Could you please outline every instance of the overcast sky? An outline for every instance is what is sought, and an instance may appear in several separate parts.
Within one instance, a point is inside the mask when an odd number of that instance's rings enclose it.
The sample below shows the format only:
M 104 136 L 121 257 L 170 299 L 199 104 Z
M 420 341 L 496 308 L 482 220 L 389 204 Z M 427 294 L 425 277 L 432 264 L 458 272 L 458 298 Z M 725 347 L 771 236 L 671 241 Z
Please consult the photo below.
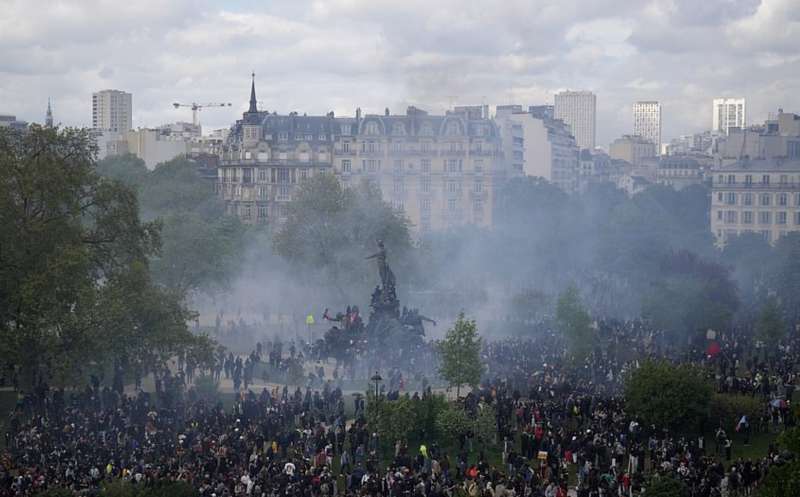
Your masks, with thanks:
M 229 126 L 248 105 L 250 73 L 254 70 L 261 109 L 319 114 L 334 110 L 337 115 L 352 115 L 358 105 L 366 112 L 403 111 L 410 103 L 437 113 L 452 104 L 552 104 L 554 93 L 562 89 L 590 89 L 598 95 L 597 145 L 603 146 L 632 128 L 631 105 L 636 100 L 660 100 L 663 106 L 664 140 L 711 127 L 711 99 L 717 96 L 746 96 L 749 123 L 760 122 L 779 107 L 800 112 L 800 0 L 506 0 L 486 1 L 442 0 L 338 0 L 305 2 L 298 0 L 218 2 L 190 0 L 67 1 L 0 0 L 0 111 L 28 121 L 43 121 L 48 96 L 53 99 L 56 121 L 70 125 L 91 125 L 91 92 L 109 87 L 133 92 L 135 127 L 192 119 L 190 110 L 173 108 L 171 102 L 232 102 L 233 107 L 206 111 L 200 116 L 206 130 Z

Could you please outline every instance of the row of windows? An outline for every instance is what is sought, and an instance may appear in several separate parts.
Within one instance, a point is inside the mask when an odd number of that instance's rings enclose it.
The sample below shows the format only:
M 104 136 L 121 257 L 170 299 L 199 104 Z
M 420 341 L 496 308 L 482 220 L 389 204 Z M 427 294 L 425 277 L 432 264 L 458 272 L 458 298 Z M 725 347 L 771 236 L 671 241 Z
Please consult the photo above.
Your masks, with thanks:
M 772 224 L 773 220 L 773 213 L 769 211 L 759 211 L 755 213 L 752 211 L 741 211 L 741 224 L 755 224 L 757 214 L 758 224 L 767 225 Z M 726 210 L 728 211 L 717 210 L 717 220 L 722 221 L 727 224 L 738 224 L 740 220 L 739 212 L 734 210 Z M 776 225 L 788 225 L 789 214 L 785 211 L 779 211 L 775 213 L 774 220 Z M 800 211 L 793 213 L 793 224 L 800 227 Z
M 725 175 L 723 174 L 718 174 L 716 184 L 728 184 L 732 185 L 737 184 L 737 174 L 731 174 Z M 762 185 L 769 185 L 771 181 L 771 174 L 762 174 L 759 179 L 758 174 L 755 179 Z M 778 184 L 788 184 L 790 181 L 795 179 L 794 177 L 790 178 L 790 176 L 786 174 L 782 174 L 778 176 Z M 750 185 L 754 184 L 754 177 L 751 173 L 744 175 L 744 185 Z
M 717 192 L 717 202 L 729 205 L 739 205 L 739 201 L 743 205 L 747 206 L 754 205 L 754 200 L 758 200 L 758 205 L 763 206 L 768 206 L 773 205 L 773 195 L 774 197 L 774 205 L 781 206 L 789 206 L 791 198 L 793 206 L 800 206 L 800 193 L 791 194 L 787 193 L 779 193 L 775 194 L 769 193 L 765 193 L 755 194 L 747 192 L 743 193 L 729 192 Z
M 463 172 L 463 159 L 446 159 L 442 161 L 443 170 L 450 173 Z M 361 172 L 376 172 L 381 170 L 381 159 L 362 159 Z M 409 170 L 413 170 L 415 164 L 407 163 L 402 159 L 394 159 L 393 164 L 393 172 L 402 172 L 407 164 Z M 343 159 L 340 164 L 340 168 L 343 173 L 352 173 L 352 159 Z M 422 173 L 430 173 L 432 164 L 431 159 L 420 159 L 420 169 Z M 473 160 L 473 168 L 475 172 L 483 172 L 484 163 L 482 159 Z

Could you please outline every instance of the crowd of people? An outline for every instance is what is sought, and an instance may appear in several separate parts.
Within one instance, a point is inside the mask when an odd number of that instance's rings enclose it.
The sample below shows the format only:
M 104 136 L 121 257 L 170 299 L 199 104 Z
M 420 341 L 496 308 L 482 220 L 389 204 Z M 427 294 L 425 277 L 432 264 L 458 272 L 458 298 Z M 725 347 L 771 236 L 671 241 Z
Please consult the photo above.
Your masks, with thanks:
M 215 403 L 190 386 L 196 365 L 181 363 L 179 375 L 166 370 L 158 376 L 156 392 L 126 395 L 118 386 L 104 387 L 96 380 L 82 391 L 53 390 L 42 385 L 24 396 L 10 417 L 0 473 L 0 497 L 32 496 L 48 488 L 64 487 L 86 495 L 96 493 L 105 483 L 122 480 L 138 486 L 165 480 L 185 481 L 204 497 L 246 496 L 263 497 L 291 496 L 324 497 L 346 495 L 437 497 L 564 497 L 570 490 L 579 497 L 640 496 L 655 474 L 683 480 L 694 497 L 723 497 L 749 494 L 782 454 L 774 445 L 758 459 L 733 458 L 731 426 L 718 427 L 713 437 L 679 435 L 657 426 L 646 426 L 626 412 L 622 391 L 624 374 L 649 356 L 696 363 L 707 369 L 719 392 L 747 394 L 763 403 L 763 419 L 746 421 L 748 430 L 782 429 L 795 425 L 790 403 L 796 384 L 797 344 L 793 339 L 783 343 L 778 354 L 754 356 L 755 344 L 732 335 L 716 337 L 710 350 L 705 343 L 678 345 L 640 321 L 623 322 L 601 321 L 594 326 L 598 341 L 583 362 L 570 361 L 563 338 L 546 328 L 527 338 L 486 341 L 482 357 L 487 371 L 480 387 L 468 392 L 462 406 L 471 416 L 490 405 L 496 415 L 498 458 L 463 441 L 455 448 L 440 445 L 439 440 L 395 441 L 382 440 L 366 420 L 363 396 L 355 399 L 354 412 L 347 408 L 340 377 L 330 377 L 311 359 L 318 381 L 302 389 L 276 386 L 253 391 L 251 371 L 256 363 L 282 364 L 283 360 L 301 360 L 301 354 L 270 342 L 243 358 L 220 351 L 210 376 L 231 378 L 237 393 L 232 406 Z M 423 377 L 420 392 L 409 391 L 409 373 L 395 368 L 383 371 L 387 402 L 407 393 L 413 402 L 427 402 L 434 393 Z

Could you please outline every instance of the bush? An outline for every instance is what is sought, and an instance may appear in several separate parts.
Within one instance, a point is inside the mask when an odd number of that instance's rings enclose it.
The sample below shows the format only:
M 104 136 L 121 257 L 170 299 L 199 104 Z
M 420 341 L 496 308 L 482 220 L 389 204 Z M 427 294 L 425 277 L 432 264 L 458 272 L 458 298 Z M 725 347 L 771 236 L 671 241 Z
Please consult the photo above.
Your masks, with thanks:
M 734 429 L 742 415 L 747 416 L 751 426 L 755 424 L 764 411 L 765 407 L 764 402 L 750 396 L 744 395 L 722 394 L 716 394 L 711 398 L 710 411 L 710 421 L 714 424 L 713 428 L 718 425 L 722 426 L 725 431 L 730 433 Z
M 670 475 L 660 475 L 656 474 L 651 477 L 646 485 L 644 494 L 648 497 L 689 497 L 689 490 L 686 484 L 682 481 Z
M 50 488 L 46 491 L 35 494 L 38 497 L 73 497 L 77 494 L 69 489 L 62 487 L 56 487 L 54 488 Z
M 437 426 L 439 431 L 445 439 L 451 442 L 459 439 L 471 431 L 473 427 L 471 421 L 468 417 L 463 407 L 451 404 L 445 409 L 439 412 L 437 419 Z
M 439 414 L 448 408 L 448 404 L 446 398 L 442 395 L 433 395 L 425 398 L 418 402 L 412 403 L 414 411 L 414 427 L 411 436 L 419 440 L 428 442 L 439 439 L 441 433 L 438 426 L 437 421 Z
M 678 431 L 686 432 L 699 430 L 708 417 L 712 389 L 702 370 L 688 365 L 673 365 L 665 361 L 647 361 L 638 369 L 631 372 L 626 380 L 625 389 L 625 398 L 628 411 L 642 419 L 645 423 Z

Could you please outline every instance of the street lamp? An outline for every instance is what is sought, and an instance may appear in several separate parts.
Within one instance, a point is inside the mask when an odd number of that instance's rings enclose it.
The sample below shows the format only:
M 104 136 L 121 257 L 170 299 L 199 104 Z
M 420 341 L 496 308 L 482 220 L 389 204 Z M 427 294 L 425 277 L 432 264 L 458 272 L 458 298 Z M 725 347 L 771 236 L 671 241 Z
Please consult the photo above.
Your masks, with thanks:
M 382 380 L 382 378 L 379 374 L 377 370 L 375 374 L 371 377 L 371 381 L 375 382 L 375 394 L 376 402 L 379 396 L 379 384 Z

